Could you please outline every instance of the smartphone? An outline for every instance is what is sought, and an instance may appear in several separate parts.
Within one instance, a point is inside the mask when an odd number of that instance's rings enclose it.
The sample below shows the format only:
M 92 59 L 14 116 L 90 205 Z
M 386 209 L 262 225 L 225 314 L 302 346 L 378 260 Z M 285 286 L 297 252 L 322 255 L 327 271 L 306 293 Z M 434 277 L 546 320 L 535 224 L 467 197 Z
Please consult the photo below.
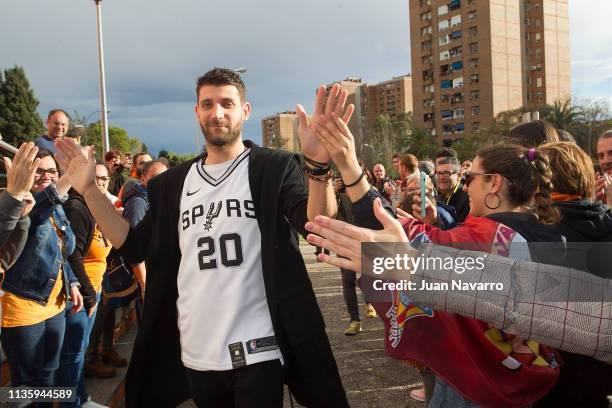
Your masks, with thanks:
M 421 217 L 424 218 L 426 214 L 426 175 L 423 171 L 420 174 L 420 186 L 421 208 Z

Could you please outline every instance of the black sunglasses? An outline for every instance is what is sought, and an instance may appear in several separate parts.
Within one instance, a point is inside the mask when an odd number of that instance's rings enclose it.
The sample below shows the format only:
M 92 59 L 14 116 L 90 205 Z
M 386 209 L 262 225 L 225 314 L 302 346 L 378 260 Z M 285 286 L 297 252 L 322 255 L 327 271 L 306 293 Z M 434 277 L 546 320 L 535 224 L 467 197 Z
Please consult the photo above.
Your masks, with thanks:
M 475 176 L 485 176 L 490 177 L 499 173 L 480 173 L 468 171 L 464 175 L 464 183 L 466 187 L 469 187 Z M 508 184 L 513 184 L 505 177 L 500 175 Z

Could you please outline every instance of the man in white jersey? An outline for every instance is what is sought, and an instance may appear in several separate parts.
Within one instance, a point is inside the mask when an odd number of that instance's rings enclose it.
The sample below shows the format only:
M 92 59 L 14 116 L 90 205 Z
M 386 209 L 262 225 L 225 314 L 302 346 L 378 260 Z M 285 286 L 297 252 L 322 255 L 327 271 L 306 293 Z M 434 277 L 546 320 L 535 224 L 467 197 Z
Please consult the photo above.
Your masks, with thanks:
M 303 171 L 296 156 L 288 152 L 262 148 L 242 139 L 242 124 L 250 116 L 251 106 L 245 99 L 245 86 L 238 74 L 230 70 L 216 68 L 197 79 L 195 112 L 206 140 L 207 149 L 205 155 L 171 169 L 152 180 L 148 188 L 150 208 L 141 223 L 131 229 L 91 186 L 93 153 L 68 142 L 58 142 L 58 147 L 70 160 L 70 167 L 78 167 L 80 176 L 71 184 L 83 195 L 102 230 L 131 264 L 146 260 L 148 272 L 143 321 L 139 331 L 126 382 L 127 407 L 157 406 L 174 407 L 190 397 L 201 407 L 282 407 L 283 384 L 287 384 L 298 402 L 309 407 L 344 407 L 348 405 L 317 302 L 291 227 L 303 233 L 306 221 L 320 214 L 335 216 L 336 206 L 329 171 L 329 154 L 314 136 L 313 127 L 318 126 L 324 116 L 335 113 L 347 124 L 353 111 L 352 104 L 345 108 L 347 92 L 334 85 L 324 105 L 325 87 L 318 87 L 313 118 L 307 123 L 305 110 L 298 104 L 300 143 L 306 159 Z

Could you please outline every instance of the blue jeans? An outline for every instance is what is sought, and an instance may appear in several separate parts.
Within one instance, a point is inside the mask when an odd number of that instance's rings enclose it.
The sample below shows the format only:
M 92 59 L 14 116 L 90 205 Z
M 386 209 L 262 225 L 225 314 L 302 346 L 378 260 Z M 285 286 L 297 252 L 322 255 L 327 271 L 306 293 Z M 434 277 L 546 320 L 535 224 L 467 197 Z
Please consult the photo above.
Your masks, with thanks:
M 479 408 L 479 406 L 463 397 L 444 381 L 437 376 L 435 386 L 431 400 L 428 405 L 428 408 Z
M 32 325 L 16 327 L 3 327 L 0 337 L 9 364 L 11 376 L 11 382 L 13 386 L 49 387 L 56 386 L 54 379 L 55 373 L 60 364 L 60 352 L 63 344 L 66 321 L 65 313 L 62 312 L 42 322 Z
M 80 312 L 73 314 L 69 313 L 73 303 L 68 301 L 66 312 L 66 321 L 65 336 L 61 354 L 60 367 L 57 373 L 57 385 L 67 387 L 76 387 L 76 401 L 71 403 L 62 403 L 61 407 L 79 407 L 87 400 L 89 396 L 85 388 L 84 371 L 84 357 L 89 341 L 90 333 L 94 324 L 97 307 L 91 317 L 88 317 L 84 307 Z M 99 293 L 96 300 L 99 301 Z

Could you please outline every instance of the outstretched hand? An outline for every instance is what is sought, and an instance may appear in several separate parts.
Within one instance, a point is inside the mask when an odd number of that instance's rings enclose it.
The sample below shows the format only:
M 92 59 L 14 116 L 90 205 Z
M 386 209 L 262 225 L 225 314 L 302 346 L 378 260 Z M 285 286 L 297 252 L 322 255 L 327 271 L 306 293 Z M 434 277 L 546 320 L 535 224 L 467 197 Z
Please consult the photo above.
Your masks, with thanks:
M 361 272 L 361 242 L 375 242 L 379 243 L 390 242 L 409 242 L 399 221 L 395 220 L 384 208 L 379 197 L 374 202 L 374 214 L 383 226 L 383 230 L 372 230 L 355 226 L 347 223 L 322 216 L 317 216 L 313 222 L 308 222 L 305 227 L 307 231 L 312 232 L 307 237 L 307 241 L 313 245 L 319 246 L 334 252 L 343 258 L 335 257 L 322 253 L 318 255 L 318 260 L 340 268 Z
M 327 163 L 330 159 L 330 154 L 320 141 L 314 134 L 314 128 L 322 122 L 326 116 L 330 117 L 333 112 L 347 125 L 354 111 L 354 104 L 349 104 L 345 109 L 345 105 L 348 97 L 348 91 L 342 90 L 338 84 L 334 84 L 330 90 L 329 95 L 326 102 L 324 104 L 326 89 L 322 84 L 317 91 L 315 102 L 314 112 L 309 124 L 308 122 L 306 112 L 303 106 L 299 104 L 296 106 L 296 110 L 298 118 L 298 135 L 300 140 L 300 144 L 304 155 L 318 162 Z
M 55 141 L 56 147 L 59 153 L 56 157 L 61 167 L 65 169 L 64 175 L 75 190 L 82 195 L 91 187 L 97 188 L 95 182 L 95 167 L 96 163 L 94 153 L 94 146 L 83 147 L 77 144 L 73 139 L 68 138 Z
M 7 157 L 3 158 L 7 173 L 7 192 L 17 200 L 22 201 L 30 191 L 33 185 L 36 172 L 40 159 L 36 157 L 39 149 L 31 142 L 22 144 L 12 160 Z

